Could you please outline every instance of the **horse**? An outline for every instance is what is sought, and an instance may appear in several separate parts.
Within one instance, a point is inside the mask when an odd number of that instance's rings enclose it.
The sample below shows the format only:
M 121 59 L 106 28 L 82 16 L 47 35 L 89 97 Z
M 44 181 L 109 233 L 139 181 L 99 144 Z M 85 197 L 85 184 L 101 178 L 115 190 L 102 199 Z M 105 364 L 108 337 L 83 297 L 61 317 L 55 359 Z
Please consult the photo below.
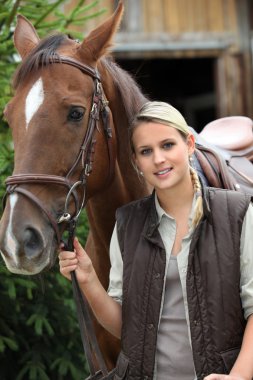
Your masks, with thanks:
M 150 194 L 150 189 L 144 181 L 140 180 L 131 162 L 130 148 L 128 142 L 128 127 L 135 114 L 147 100 L 132 77 L 118 66 L 108 54 L 115 34 L 122 18 L 123 6 L 120 1 L 117 8 L 112 16 L 94 30 L 81 42 L 61 34 L 52 35 L 41 40 L 32 24 L 24 17 L 19 14 L 14 36 L 14 44 L 22 59 L 14 78 L 15 95 L 5 109 L 5 116 L 12 131 L 15 155 L 13 175 L 7 179 L 7 192 L 6 203 L 0 226 L 0 246 L 1 254 L 9 271 L 19 274 L 33 275 L 49 269 L 54 265 L 61 236 L 66 229 L 73 230 L 81 210 L 85 205 L 89 222 L 89 233 L 86 245 L 86 249 L 92 260 L 94 267 L 103 286 L 107 289 L 110 268 L 109 249 L 110 240 L 115 221 L 115 212 L 118 207 L 131 201 Z M 119 350 L 119 341 L 96 324 L 96 332 L 101 350 L 109 369 L 114 367 Z M 207 181 L 212 185 L 217 185 L 210 172 Z M 217 182 L 222 187 L 227 184 Z M 209 171 L 213 165 L 209 165 Z
M 0 225 L 0 244 L 1 254 L 8 270 L 16 274 L 33 275 L 49 269 L 54 265 L 61 236 L 71 220 L 76 220 L 81 208 L 85 205 L 89 223 L 89 232 L 86 247 L 101 282 L 107 289 L 110 268 L 109 249 L 110 240 L 115 221 L 115 212 L 118 207 L 133 200 L 143 197 L 149 193 L 147 185 L 139 179 L 130 159 L 130 149 L 127 143 L 129 123 L 138 110 L 147 100 L 132 77 L 118 66 L 112 59 L 109 53 L 113 38 L 121 21 L 124 5 L 120 1 L 114 14 L 94 30 L 81 42 L 75 40 L 68 36 L 57 33 L 41 40 L 32 24 L 24 17 L 19 14 L 14 34 L 14 44 L 22 59 L 13 81 L 15 94 L 4 110 L 4 114 L 12 131 L 15 155 L 13 175 L 7 179 L 8 194 Z M 119 341 L 97 325 L 96 332 L 102 353 L 109 369 L 114 366 L 119 349 Z

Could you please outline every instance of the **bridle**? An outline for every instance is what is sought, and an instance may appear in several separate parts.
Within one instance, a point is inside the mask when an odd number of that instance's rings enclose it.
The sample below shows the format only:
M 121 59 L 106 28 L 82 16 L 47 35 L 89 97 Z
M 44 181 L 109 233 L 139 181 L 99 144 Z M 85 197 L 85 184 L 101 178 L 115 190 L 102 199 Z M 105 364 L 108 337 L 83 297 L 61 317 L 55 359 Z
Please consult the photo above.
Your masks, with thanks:
M 47 217 L 54 229 L 58 244 L 60 243 L 61 239 L 59 228 L 59 224 L 64 222 L 68 224 L 69 232 L 73 235 L 80 213 L 86 202 L 86 190 L 87 178 L 92 171 L 93 158 L 96 140 L 94 136 L 101 115 L 107 146 L 109 165 L 108 177 L 107 182 L 109 183 L 113 177 L 115 160 L 112 142 L 112 130 L 110 126 L 109 115 L 110 110 L 108 106 L 108 102 L 104 93 L 99 72 L 94 68 L 66 56 L 55 56 L 50 59 L 50 64 L 58 63 L 71 65 L 93 78 L 94 86 L 94 91 L 87 129 L 78 154 L 75 161 L 65 177 L 55 175 L 33 174 L 18 174 L 10 176 L 6 179 L 7 190 L 6 191 L 7 195 L 11 194 L 15 192 L 23 195 L 29 199 L 41 209 Z M 64 210 L 61 216 L 56 220 L 49 210 L 44 205 L 39 198 L 30 191 L 20 186 L 28 184 L 45 184 L 43 185 L 53 184 L 66 187 L 68 191 L 65 202 Z M 73 183 L 70 179 L 76 168 L 81 162 L 81 169 L 79 180 Z M 75 212 L 72 216 L 69 212 L 69 202 L 71 197 L 74 197 L 75 208 Z M 79 201 L 76 189 L 81 187 L 82 191 L 81 203 Z
M 70 65 L 80 70 L 93 78 L 94 86 L 94 91 L 87 129 L 85 134 L 78 154 L 75 161 L 65 177 L 55 175 L 33 174 L 19 174 L 10 176 L 6 180 L 7 189 L 6 196 L 15 192 L 24 195 L 41 209 L 47 217 L 53 227 L 59 246 L 61 237 L 58 225 L 64 222 L 68 224 L 68 240 L 66 245 L 66 249 L 73 250 L 73 239 L 77 222 L 82 209 L 86 203 L 86 190 L 87 178 L 92 171 L 93 156 L 95 148 L 95 132 L 98 127 L 98 123 L 101 115 L 102 123 L 107 145 L 109 164 L 107 183 L 111 182 L 114 173 L 115 157 L 112 142 L 112 130 L 110 126 L 109 115 L 110 110 L 103 90 L 99 73 L 96 69 L 65 56 L 57 56 L 50 59 L 50 64 L 57 63 L 61 63 Z M 73 293 L 77 310 L 77 314 L 83 346 L 90 370 L 91 375 L 90 379 L 99 379 L 104 376 L 112 379 L 113 373 L 108 371 L 99 347 L 95 333 L 92 319 L 90 313 L 88 304 L 79 287 L 75 272 L 71 272 Z M 20 186 L 28 184 L 53 184 L 67 187 L 68 192 L 66 197 L 64 211 L 57 221 L 50 212 L 44 205 L 39 198 L 30 191 Z M 80 163 L 82 169 L 78 180 L 73 183 L 70 179 L 75 170 Z M 68 212 L 70 197 L 74 197 L 75 207 L 75 213 L 72 215 Z M 80 186 L 82 190 L 81 202 L 79 202 L 77 190 Z M 99 370 L 95 370 L 98 364 Z

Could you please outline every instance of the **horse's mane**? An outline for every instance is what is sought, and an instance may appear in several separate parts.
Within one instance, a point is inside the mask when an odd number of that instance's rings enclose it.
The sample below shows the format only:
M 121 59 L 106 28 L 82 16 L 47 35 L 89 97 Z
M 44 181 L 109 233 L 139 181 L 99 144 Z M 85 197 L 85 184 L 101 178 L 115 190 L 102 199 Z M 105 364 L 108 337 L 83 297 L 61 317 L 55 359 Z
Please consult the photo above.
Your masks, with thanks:
M 128 120 L 130 123 L 137 112 L 144 103 L 148 100 L 146 96 L 142 93 L 140 88 L 136 82 L 130 74 L 124 70 L 119 66 L 115 62 L 112 57 L 105 57 L 100 61 L 104 67 L 110 74 L 112 78 L 114 83 L 120 94 L 127 116 Z
M 15 90 L 25 79 L 31 72 L 36 71 L 43 66 L 46 66 L 52 62 L 54 58 L 60 58 L 56 51 L 59 47 L 66 43 L 69 37 L 61 33 L 57 33 L 49 36 L 41 40 L 39 43 L 22 62 L 18 68 L 13 79 L 13 86 Z
M 49 36 L 41 40 L 39 43 L 22 62 L 18 68 L 13 79 L 13 87 L 16 89 L 25 79 L 30 73 L 36 71 L 43 66 L 46 66 L 53 62 L 54 58 L 59 60 L 59 55 L 56 53 L 58 48 L 67 43 L 68 39 L 71 37 L 61 33 L 57 33 Z M 131 75 L 119 67 L 112 58 L 111 56 L 101 58 L 101 63 L 105 70 L 109 72 L 113 81 L 121 96 L 122 100 L 127 116 L 129 123 L 131 121 L 138 110 L 147 100 L 147 99 L 142 93 L 139 87 Z

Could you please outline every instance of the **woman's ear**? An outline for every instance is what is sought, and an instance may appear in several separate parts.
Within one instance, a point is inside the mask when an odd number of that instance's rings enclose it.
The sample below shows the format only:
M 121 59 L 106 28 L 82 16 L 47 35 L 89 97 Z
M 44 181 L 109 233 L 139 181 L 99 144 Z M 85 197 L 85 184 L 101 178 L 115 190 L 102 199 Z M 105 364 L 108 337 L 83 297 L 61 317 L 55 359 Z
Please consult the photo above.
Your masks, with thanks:
M 135 170 L 138 172 L 139 170 L 138 165 L 137 167 L 136 157 L 135 153 L 132 153 L 132 161 L 131 159 L 132 163 L 132 164 Z
M 193 153 L 195 150 L 195 138 L 193 134 L 189 134 L 187 138 L 187 142 L 189 155 L 193 154 Z

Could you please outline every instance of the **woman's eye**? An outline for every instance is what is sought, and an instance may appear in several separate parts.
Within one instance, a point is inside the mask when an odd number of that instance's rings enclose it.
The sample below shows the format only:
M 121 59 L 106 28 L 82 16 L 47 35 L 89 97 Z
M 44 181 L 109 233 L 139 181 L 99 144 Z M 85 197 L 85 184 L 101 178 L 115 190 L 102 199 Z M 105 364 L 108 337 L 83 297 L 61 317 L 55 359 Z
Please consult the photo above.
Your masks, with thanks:
M 141 152 L 141 155 L 147 155 L 151 153 L 151 149 L 147 149 L 149 148 L 141 150 L 140 154 Z
M 85 109 L 81 107 L 72 107 L 69 112 L 68 117 L 68 119 L 69 121 L 78 122 L 82 120 L 85 113 Z
M 167 150 L 173 148 L 171 147 L 175 144 L 174 143 L 168 142 L 164 144 L 163 147 L 163 148 Z

